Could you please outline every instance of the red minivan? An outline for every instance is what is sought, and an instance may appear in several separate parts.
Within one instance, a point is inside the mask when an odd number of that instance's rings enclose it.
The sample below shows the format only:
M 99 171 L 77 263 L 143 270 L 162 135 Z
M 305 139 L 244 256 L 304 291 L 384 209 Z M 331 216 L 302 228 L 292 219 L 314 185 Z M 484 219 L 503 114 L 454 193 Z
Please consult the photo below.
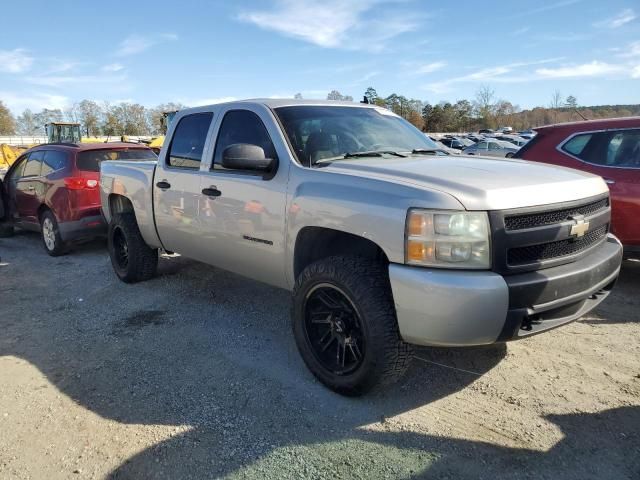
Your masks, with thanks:
M 44 247 L 49 255 L 57 256 L 66 252 L 68 244 L 75 240 L 94 237 L 105 233 L 106 227 L 101 211 L 99 180 L 100 163 L 105 160 L 149 160 L 157 158 L 153 151 L 145 146 L 125 143 L 93 144 L 48 144 L 32 148 L 24 153 L 9 169 L 0 184 L 0 236 L 12 235 L 14 227 L 41 232 Z
M 640 255 L 640 117 L 620 118 L 575 122 L 536 128 L 537 135 L 515 154 L 515 158 L 554 164 L 588 172 L 602 177 L 609 186 L 612 205 L 612 231 L 623 243 L 626 254 Z

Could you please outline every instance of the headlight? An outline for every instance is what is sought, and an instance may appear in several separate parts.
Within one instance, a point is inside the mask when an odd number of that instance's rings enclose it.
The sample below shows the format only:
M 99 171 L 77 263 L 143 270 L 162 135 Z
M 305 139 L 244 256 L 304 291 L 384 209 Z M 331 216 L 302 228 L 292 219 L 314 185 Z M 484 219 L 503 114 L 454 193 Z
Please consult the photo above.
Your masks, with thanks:
M 411 209 L 408 213 L 406 224 L 406 236 L 405 255 L 407 264 L 445 268 L 474 269 L 489 269 L 491 264 L 489 226 L 487 212 L 475 212 L 433 211 L 418 209 Z

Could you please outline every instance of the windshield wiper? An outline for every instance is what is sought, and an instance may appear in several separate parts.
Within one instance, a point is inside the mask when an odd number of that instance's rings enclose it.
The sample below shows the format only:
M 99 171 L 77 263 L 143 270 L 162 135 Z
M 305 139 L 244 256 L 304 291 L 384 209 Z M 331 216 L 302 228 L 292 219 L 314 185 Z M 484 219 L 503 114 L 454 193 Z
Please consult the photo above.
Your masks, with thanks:
M 406 158 L 406 155 L 402 154 L 402 153 L 390 150 L 380 150 L 376 151 L 352 152 L 345 153 L 343 158 L 348 159 L 348 158 L 369 157 L 380 157 L 384 154 L 393 155 L 399 157 Z

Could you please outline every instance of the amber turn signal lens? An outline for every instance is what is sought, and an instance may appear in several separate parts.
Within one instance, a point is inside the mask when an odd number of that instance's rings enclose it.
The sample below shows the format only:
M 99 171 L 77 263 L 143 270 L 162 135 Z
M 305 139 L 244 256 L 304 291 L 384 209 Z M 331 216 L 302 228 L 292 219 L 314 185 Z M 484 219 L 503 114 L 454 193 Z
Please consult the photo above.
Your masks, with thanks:
M 420 215 L 412 214 L 409 219 L 409 235 L 414 236 L 420 236 L 424 230 L 425 222 L 424 216 Z
M 429 215 L 424 215 L 416 212 L 412 212 L 409 216 L 408 223 L 408 236 L 421 236 L 428 235 L 431 229 L 433 221 L 433 217 Z
M 434 254 L 434 248 L 430 243 L 426 243 L 422 241 L 409 240 L 407 246 L 407 256 L 409 261 L 426 261 L 432 259 Z

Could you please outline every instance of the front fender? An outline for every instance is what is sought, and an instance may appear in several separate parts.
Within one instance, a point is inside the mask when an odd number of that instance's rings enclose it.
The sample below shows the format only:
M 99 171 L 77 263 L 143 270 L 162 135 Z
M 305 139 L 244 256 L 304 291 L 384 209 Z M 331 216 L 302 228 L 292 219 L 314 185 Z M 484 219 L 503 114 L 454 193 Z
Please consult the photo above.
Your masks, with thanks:
M 366 238 L 380 247 L 391 263 L 404 263 L 405 222 L 408 209 L 414 207 L 450 209 L 463 209 L 462 205 L 450 195 L 440 192 L 423 190 L 412 186 L 373 179 L 308 169 L 304 171 L 297 169 L 301 176 L 292 175 L 290 197 L 287 204 L 287 262 L 288 280 L 292 286 L 295 281 L 294 274 L 294 259 L 296 239 L 301 230 L 306 227 L 322 227 L 340 231 Z

